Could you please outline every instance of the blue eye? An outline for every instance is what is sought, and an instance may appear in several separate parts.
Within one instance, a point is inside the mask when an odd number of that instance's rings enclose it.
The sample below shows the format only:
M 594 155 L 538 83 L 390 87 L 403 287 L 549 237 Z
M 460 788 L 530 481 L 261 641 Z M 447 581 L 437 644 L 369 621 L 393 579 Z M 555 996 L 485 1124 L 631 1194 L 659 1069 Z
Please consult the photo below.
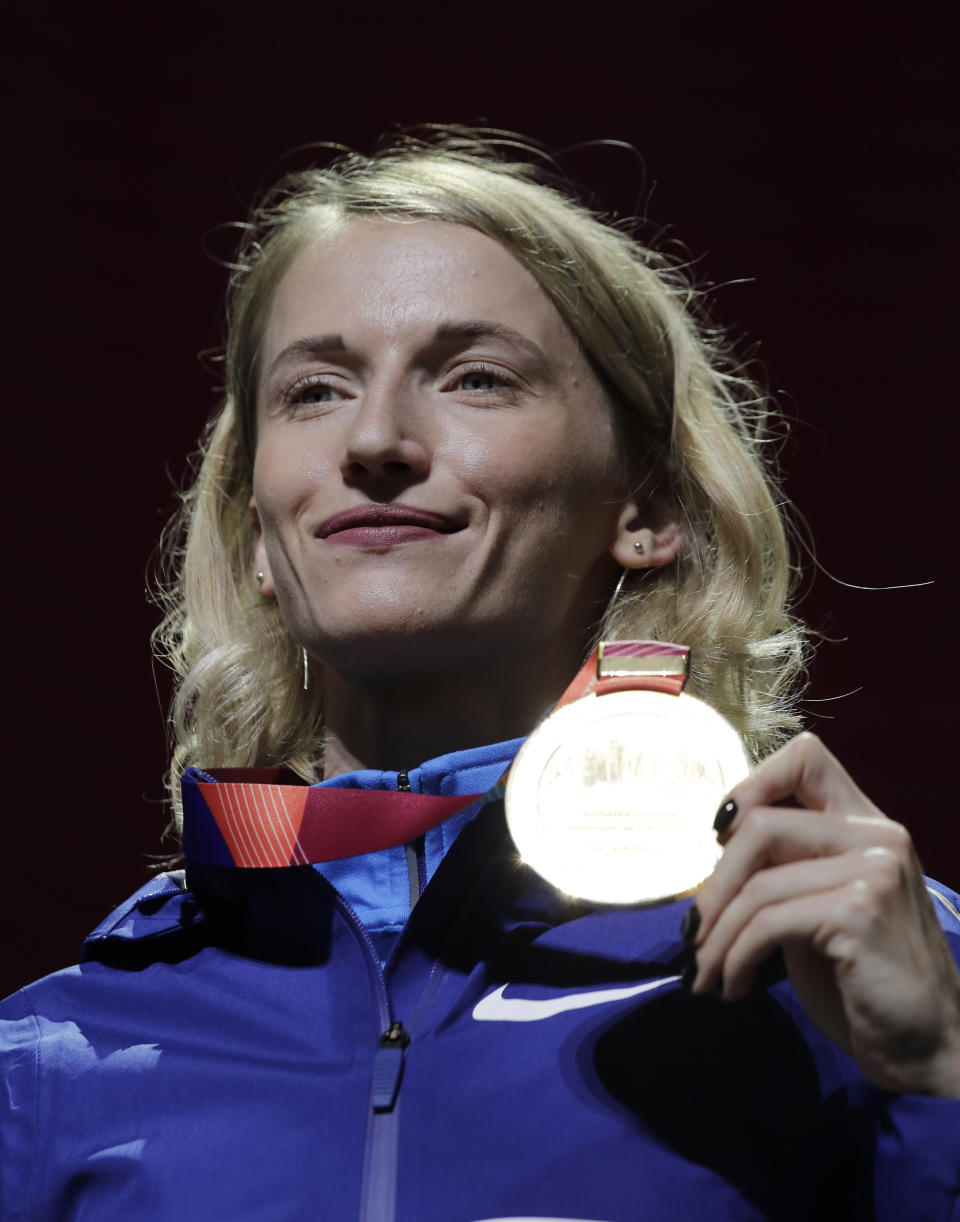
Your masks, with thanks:
M 341 401 L 344 396 L 343 390 L 332 382 L 324 375 L 309 375 L 295 378 L 281 393 L 281 397 L 288 410 L 296 412 Z
M 297 396 L 300 403 L 307 405 L 332 401 L 335 393 L 332 387 L 328 383 L 319 382 L 304 386 Z
M 461 379 L 461 386 L 464 390 L 475 391 L 492 390 L 501 380 L 491 373 L 481 370 L 473 370 L 464 374 Z

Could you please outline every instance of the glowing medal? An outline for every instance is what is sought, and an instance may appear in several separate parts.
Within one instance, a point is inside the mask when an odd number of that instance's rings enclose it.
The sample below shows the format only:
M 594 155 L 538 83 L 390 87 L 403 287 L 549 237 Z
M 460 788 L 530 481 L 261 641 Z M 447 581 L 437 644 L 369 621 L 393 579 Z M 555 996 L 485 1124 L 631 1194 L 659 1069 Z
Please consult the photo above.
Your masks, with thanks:
M 505 785 L 507 824 L 522 859 L 558 889 L 589 901 L 622 904 L 653 903 L 671 900 L 694 891 L 712 871 L 721 853 L 711 824 L 727 791 L 746 776 L 752 764 L 739 734 L 725 718 L 702 701 L 682 692 L 688 672 L 689 648 L 659 641 L 602 642 L 552 713 L 540 724 L 520 750 Z

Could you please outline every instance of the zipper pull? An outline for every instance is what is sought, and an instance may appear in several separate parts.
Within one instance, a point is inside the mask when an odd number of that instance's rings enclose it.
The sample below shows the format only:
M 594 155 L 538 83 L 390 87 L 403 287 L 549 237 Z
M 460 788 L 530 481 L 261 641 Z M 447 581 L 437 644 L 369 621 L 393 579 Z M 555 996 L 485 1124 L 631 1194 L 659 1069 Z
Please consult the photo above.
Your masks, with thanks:
M 374 1055 L 371 1085 L 371 1103 L 374 1113 L 389 1112 L 394 1108 L 402 1077 L 404 1065 L 404 1049 L 410 1044 L 410 1037 L 400 1022 L 393 1022 L 385 1033 L 381 1035 L 378 1047 Z

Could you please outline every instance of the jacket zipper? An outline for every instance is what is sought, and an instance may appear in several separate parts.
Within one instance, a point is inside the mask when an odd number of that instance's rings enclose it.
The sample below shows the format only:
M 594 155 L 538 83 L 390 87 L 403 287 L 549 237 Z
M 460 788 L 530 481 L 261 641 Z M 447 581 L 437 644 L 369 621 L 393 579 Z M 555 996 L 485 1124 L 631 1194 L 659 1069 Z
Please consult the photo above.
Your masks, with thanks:
M 374 1055 L 370 1099 L 372 1111 L 375 1115 L 393 1111 L 402 1078 L 404 1065 L 404 1050 L 409 1045 L 410 1037 L 399 1021 L 390 1021 L 388 1027 L 381 1034 L 378 1048 Z M 413 792 L 407 771 L 400 771 L 397 775 L 397 788 L 399 792 Z M 375 956 L 376 963 L 379 970 L 379 959 Z M 384 979 L 380 971 L 380 981 Z
M 396 1105 L 403 1074 L 406 1048 L 410 1042 L 409 1034 L 393 1016 L 389 995 L 376 950 L 365 928 L 354 910 L 339 894 L 335 893 L 337 904 L 365 948 L 376 1004 L 379 1035 L 371 1070 L 369 1105 L 360 1197 L 359 1222 L 393 1222 L 396 1210 L 396 1184 L 398 1164 L 399 1122 Z M 408 774 L 402 771 L 398 776 L 398 791 L 411 792 Z
M 404 1062 L 404 1051 L 410 1042 L 410 1036 L 401 1023 L 396 1021 L 391 1023 L 388 1029 L 381 1035 L 378 1048 L 374 1055 L 370 1097 L 372 1110 L 375 1114 L 393 1111 L 402 1078 Z
M 425 843 L 425 835 L 420 835 L 413 841 L 404 846 L 407 860 L 410 883 L 410 895 L 411 909 L 417 903 L 427 884 L 427 877 Z M 408 771 L 400 771 L 397 775 L 397 791 L 407 793 L 412 792 Z

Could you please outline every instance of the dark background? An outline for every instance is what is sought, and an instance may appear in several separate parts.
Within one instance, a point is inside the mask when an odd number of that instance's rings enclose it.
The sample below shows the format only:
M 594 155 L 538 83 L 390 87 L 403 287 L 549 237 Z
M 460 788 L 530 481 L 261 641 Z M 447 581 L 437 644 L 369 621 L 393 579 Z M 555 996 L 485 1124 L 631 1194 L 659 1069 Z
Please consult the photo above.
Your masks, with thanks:
M 224 273 L 203 251 L 231 249 L 217 224 L 242 218 L 256 190 L 309 158 L 290 150 L 325 139 L 366 150 L 390 124 L 475 121 L 520 131 L 557 149 L 604 137 L 632 143 L 640 153 L 591 149 L 568 156 L 569 170 L 621 214 L 642 211 L 696 261 L 696 279 L 717 284 L 715 313 L 756 357 L 793 425 L 784 454 L 788 492 L 815 540 L 819 569 L 806 559 L 805 614 L 825 634 L 806 704 L 809 719 L 881 807 L 911 827 L 929 873 L 960 885 L 954 706 L 959 665 L 953 614 L 956 537 L 955 223 L 960 210 L 956 180 L 952 10 L 945 4 L 726 5 L 629 3 L 310 8 L 200 4 L 191 9 L 40 5 L 14 19 L 5 50 L 7 202 L 7 488 L 6 769 L 0 993 L 75 959 L 83 934 L 142 880 L 160 847 L 167 683 L 152 669 L 146 638 L 157 616 L 143 597 L 150 557 L 203 422 L 217 401 L 216 378 L 196 357 L 219 342 Z M 877 593 L 845 585 L 878 587 L 934 583 Z

